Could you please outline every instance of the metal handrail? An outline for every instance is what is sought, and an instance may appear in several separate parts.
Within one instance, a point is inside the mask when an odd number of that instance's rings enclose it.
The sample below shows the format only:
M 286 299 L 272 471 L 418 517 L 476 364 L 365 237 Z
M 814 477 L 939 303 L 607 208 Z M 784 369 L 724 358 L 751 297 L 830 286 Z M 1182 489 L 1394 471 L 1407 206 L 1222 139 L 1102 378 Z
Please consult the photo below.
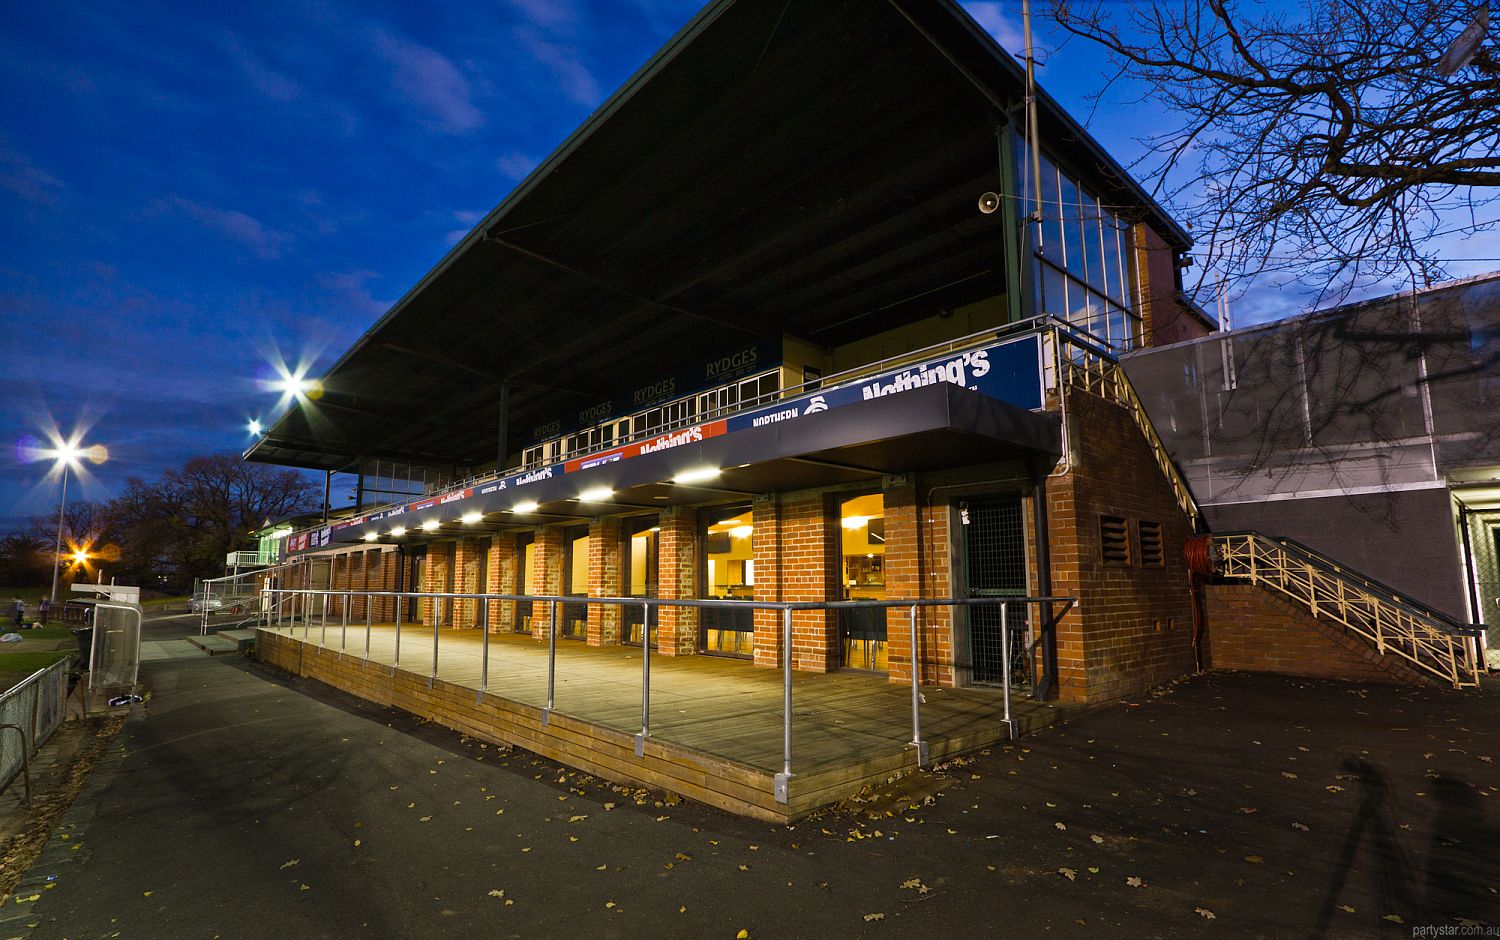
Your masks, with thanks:
M 588 597 L 586 604 L 643 608 L 641 731 L 634 736 L 636 756 L 642 756 L 650 731 L 650 669 L 653 628 L 660 624 L 660 608 L 697 608 L 748 607 L 781 612 L 781 644 L 783 740 L 782 770 L 773 776 L 774 799 L 787 803 L 792 770 L 793 615 L 796 611 L 874 608 L 908 610 L 912 737 L 907 746 L 915 748 L 919 767 L 928 765 L 928 746 L 921 733 L 921 671 L 918 608 L 1000 606 L 1003 667 L 1004 722 L 1010 739 L 1017 735 L 1011 709 L 1010 625 L 1008 611 L 1014 605 L 1063 606 L 1061 611 L 1041 622 L 1032 652 L 1055 634 L 1056 625 L 1075 605 L 1078 598 L 1065 596 L 815 601 L 767 601 L 682 598 Z M 561 604 L 580 601 L 578 595 L 539 595 L 481 592 L 382 591 L 303 588 L 271 588 L 275 601 L 263 612 L 268 630 L 286 628 L 292 636 L 300 624 L 305 642 L 311 635 L 315 597 L 322 612 L 320 645 L 327 646 L 327 609 L 330 599 L 339 598 L 346 624 L 352 599 L 365 599 L 366 621 L 365 660 L 370 660 L 371 598 L 395 599 L 395 640 L 392 675 L 399 669 L 403 601 L 414 599 L 431 601 L 433 656 L 429 687 L 435 685 L 439 672 L 440 636 L 443 620 L 443 602 L 475 601 L 485 613 L 484 648 L 478 701 L 482 701 L 488 685 L 488 610 L 492 602 L 539 602 L 549 605 L 547 687 L 547 701 L 540 720 L 546 725 L 555 709 L 556 638 L 560 625 L 556 615 Z M 1054 657 L 1044 657 L 1045 681 L 1034 684 L 1033 695 L 1044 694 L 1056 682 Z M 341 654 L 347 647 L 347 628 L 340 641 Z
M 1223 557 L 1223 575 L 1272 587 L 1308 607 L 1314 616 L 1327 616 L 1375 645 L 1377 653 L 1394 655 L 1460 689 L 1479 685 L 1479 662 L 1474 629 L 1434 620 L 1408 603 L 1388 597 L 1346 576 L 1345 571 L 1261 534 L 1252 532 L 1213 536 Z
M 1344 579 L 1358 583 L 1370 593 L 1379 596 L 1388 603 L 1408 608 L 1415 615 L 1425 617 L 1437 631 L 1474 638 L 1481 633 L 1481 626 L 1474 624 L 1465 624 L 1431 607 L 1416 600 L 1385 583 L 1342 565 L 1302 542 L 1283 536 L 1274 536 L 1255 530 L 1241 530 L 1215 534 L 1216 538 L 1251 536 L 1278 544 L 1290 554 L 1302 556 L 1306 560 L 1320 564 L 1337 572 Z

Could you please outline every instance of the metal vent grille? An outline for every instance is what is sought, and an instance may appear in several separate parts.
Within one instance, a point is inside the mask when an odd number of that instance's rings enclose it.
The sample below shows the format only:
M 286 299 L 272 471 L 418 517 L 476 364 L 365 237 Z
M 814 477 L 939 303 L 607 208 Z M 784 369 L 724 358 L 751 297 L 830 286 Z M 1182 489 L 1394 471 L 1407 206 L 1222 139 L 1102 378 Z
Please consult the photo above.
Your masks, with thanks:
M 1162 526 L 1159 522 L 1142 520 L 1138 522 L 1140 562 L 1142 566 L 1160 567 L 1164 566 L 1164 552 Z
M 1104 564 L 1121 565 L 1129 565 L 1131 561 L 1128 524 L 1124 517 L 1100 514 L 1099 519 L 1101 554 Z

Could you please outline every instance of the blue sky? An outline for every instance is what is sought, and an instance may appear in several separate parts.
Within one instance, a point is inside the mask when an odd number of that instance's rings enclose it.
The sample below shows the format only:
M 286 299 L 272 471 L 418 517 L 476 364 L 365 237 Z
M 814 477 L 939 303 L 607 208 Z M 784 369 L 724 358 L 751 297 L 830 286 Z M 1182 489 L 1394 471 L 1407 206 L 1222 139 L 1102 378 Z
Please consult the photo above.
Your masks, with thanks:
M 84 424 L 112 453 L 83 490 L 88 498 L 109 498 L 131 474 L 150 478 L 196 453 L 242 449 L 249 417 L 273 418 L 275 398 L 257 385 L 273 355 L 328 364 L 697 10 L 694 0 L 502 0 L 473 4 L 408 4 L 339 0 L 225 5 L 144 3 L 11 4 L 0 29 L 0 337 L 0 531 L 14 517 L 55 511 L 56 485 L 43 480 L 44 467 L 19 461 L 17 445 L 54 419 L 65 431 Z M 1041 79 L 1125 163 L 1140 152 L 1131 135 L 1161 117 L 1127 84 L 1111 88 L 1109 105 L 1095 110 L 1087 99 L 1107 69 L 1099 51 L 1078 40 L 1064 43 L 1044 27 L 1041 38 L 1051 60 Z M 969 10 L 1010 49 L 1019 49 L 1019 3 L 970 3 Z M 1296 311 L 1262 304 L 1255 317 Z

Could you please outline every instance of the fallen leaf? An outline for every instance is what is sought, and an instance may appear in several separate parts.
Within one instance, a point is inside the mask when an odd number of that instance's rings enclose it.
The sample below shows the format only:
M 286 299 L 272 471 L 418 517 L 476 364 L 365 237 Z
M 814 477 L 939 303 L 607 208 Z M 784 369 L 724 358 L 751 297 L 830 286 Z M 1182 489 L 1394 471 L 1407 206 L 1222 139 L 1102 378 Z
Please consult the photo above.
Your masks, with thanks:
M 1291 823 L 1292 828 L 1294 828 L 1304 832 L 1310 831 L 1307 826 L 1298 822 Z
M 1073 869 L 1064 867 L 1057 869 L 1058 873 L 1071 881 L 1076 880 L 1077 871 Z
M 883 921 L 886 915 L 883 913 L 870 913 L 863 916 L 865 922 L 878 921 Z
M 1130 876 L 1125 879 L 1127 885 L 1131 887 L 1138 888 L 1144 886 L 1144 882 L 1140 877 Z
M 750 936 L 749 932 L 745 929 L 740 929 L 736 935 L 736 940 L 747 940 Z
M 1212 920 L 1216 918 L 1216 915 L 1211 911 L 1202 907 L 1195 907 L 1195 913 L 1197 913 L 1205 919 Z
M 492 889 L 488 892 L 488 896 L 496 898 L 503 898 L 506 892 L 502 889 Z
M 1291 779 L 1297 779 L 1297 774 L 1285 771 L 1282 771 L 1281 774 L 1284 778 Z
M 310 886 L 304 883 L 299 885 L 299 891 L 306 891 L 310 890 Z
M 1382 919 L 1397 924 L 1404 924 L 1404 920 L 1399 915 L 1393 914 L 1382 915 Z
M 279 869 L 283 870 L 296 866 L 300 863 L 300 859 L 296 859 L 294 858 L 284 863 Z
M 1339 909 L 1347 913 L 1354 913 L 1357 911 L 1354 907 L 1348 905 L 1338 905 Z
M 1264 858 L 1258 855 L 1248 855 L 1244 857 L 1244 861 L 1254 864 L 1258 864 L 1264 862 Z
M 1097 834 L 1090 835 L 1090 841 L 1096 844 L 1103 844 L 1105 840 L 1103 837 Z
M 1054 824 L 1055 828 L 1061 831 L 1066 831 L 1066 825 L 1061 822 L 1055 822 Z
M 586 815 L 574 815 L 569 818 L 568 823 L 576 823 L 583 820 L 587 819 L 589 817 Z
M 608 909 L 612 909 L 616 906 L 616 902 L 611 900 L 606 902 L 604 906 Z

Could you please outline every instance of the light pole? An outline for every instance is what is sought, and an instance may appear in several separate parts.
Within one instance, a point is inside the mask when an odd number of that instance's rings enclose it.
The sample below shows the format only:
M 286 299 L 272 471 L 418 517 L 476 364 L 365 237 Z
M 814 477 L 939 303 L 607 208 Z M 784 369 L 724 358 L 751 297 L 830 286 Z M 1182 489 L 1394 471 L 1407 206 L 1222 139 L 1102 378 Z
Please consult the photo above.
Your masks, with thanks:
M 47 455 L 54 459 L 54 469 L 60 465 L 62 469 L 62 486 L 54 553 L 54 561 L 50 603 L 54 607 L 57 602 L 57 588 L 62 558 L 61 547 L 62 533 L 64 521 L 68 478 L 69 472 L 78 462 L 79 458 L 87 455 L 94 463 L 103 463 L 107 456 L 107 450 L 101 445 L 84 448 L 79 447 L 76 438 L 72 441 L 60 442 Z

